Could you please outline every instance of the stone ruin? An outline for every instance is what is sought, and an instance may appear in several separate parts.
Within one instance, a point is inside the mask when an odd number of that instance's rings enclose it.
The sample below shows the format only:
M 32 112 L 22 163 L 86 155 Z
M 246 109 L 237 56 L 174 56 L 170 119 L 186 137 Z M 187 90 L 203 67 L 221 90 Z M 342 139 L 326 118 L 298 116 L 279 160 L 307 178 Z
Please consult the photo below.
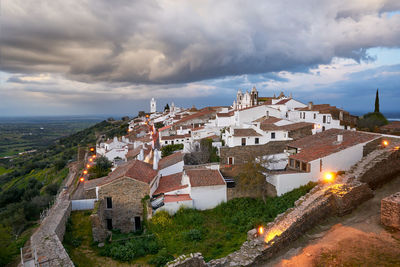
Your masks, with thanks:
M 381 223 L 384 225 L 395 229 L 400 230 L 400 192 L 391 195 L 381 200 Z

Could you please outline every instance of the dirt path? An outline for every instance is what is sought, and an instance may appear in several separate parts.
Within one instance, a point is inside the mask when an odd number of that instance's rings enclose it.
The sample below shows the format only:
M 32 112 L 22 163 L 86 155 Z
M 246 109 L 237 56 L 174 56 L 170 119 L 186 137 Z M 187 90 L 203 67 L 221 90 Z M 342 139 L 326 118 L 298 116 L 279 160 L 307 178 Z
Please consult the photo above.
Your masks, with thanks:
M 329 220 L 307 232 L 303 237 L 296 241 L 289 247 L 265 266 L 377 266 L 400 266 L 400 232 L 386 229 L 380 224 L 380 203 L 381 199 L 400 190 L 400 176 L 375 191 L 374 190 L 375 197 L 361 205 L 357 209 L 347 216 L 330 218 Z

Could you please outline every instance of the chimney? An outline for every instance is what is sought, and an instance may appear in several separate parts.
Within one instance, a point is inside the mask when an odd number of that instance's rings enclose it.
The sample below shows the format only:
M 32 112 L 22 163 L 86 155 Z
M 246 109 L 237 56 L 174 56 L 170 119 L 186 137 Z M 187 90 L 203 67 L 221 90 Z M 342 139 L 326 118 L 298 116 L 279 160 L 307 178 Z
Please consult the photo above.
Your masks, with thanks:
M 337 135 L 337 142 L 340 143 L 343 141 L 343 135 L 339 134 L 341 135 Z
M 144 154 L 143 147 L 140 151 L 140 152 L 137 158 L 138 160 L 143 161 L 144 159 Z
M 158 170 L 159 154 L 156 148 L 154 151 L 153 164 L 153 168 L 154 170 Z
M 311 110 L 312 110 L 313 104 L 313 102 L 309 102 L 308 105 L 308 109 Z

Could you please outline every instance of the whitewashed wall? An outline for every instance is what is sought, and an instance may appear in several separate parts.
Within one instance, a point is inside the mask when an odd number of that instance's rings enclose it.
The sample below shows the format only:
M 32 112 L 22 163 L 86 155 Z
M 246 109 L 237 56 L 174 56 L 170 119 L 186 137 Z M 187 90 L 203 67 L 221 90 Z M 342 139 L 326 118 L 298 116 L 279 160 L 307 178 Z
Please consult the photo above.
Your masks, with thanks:
M 160 175 L 165 176 L 181 172 L 183 171 L 184 162 L 183 160 L 179 162 L 173 165 L 172 165 L 160 170 L 159 173 Z
M 193 207 L 200 210 L 211 209 L 215 207 L 219 204 L 227 201 L 227 193 L 226 184 L 224 185 L 211 186 L 191 187 L 191 197 L 193 200 Z
M 166 211 L 170 214 L 172 215 L 176 213 L 179 209 L 180 207 L 193 208 L 193 201 L 191 200 L 187 200 L 187 201 L 169 202 L 163 204 L 165 205 L 161 207 L 156 210 L 156 213 L 160 211 Z

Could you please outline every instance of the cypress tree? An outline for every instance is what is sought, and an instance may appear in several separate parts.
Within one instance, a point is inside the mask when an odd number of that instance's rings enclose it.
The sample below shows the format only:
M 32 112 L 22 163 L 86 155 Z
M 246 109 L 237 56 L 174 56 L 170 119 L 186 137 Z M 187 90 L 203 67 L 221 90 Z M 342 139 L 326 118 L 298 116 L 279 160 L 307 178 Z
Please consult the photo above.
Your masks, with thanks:
M 381 112 L 379 110 L 379 99 L 378 90 L 377 88 L 376 95 L 375 104 L 375 108 L 374 112 L 377 113 Z

